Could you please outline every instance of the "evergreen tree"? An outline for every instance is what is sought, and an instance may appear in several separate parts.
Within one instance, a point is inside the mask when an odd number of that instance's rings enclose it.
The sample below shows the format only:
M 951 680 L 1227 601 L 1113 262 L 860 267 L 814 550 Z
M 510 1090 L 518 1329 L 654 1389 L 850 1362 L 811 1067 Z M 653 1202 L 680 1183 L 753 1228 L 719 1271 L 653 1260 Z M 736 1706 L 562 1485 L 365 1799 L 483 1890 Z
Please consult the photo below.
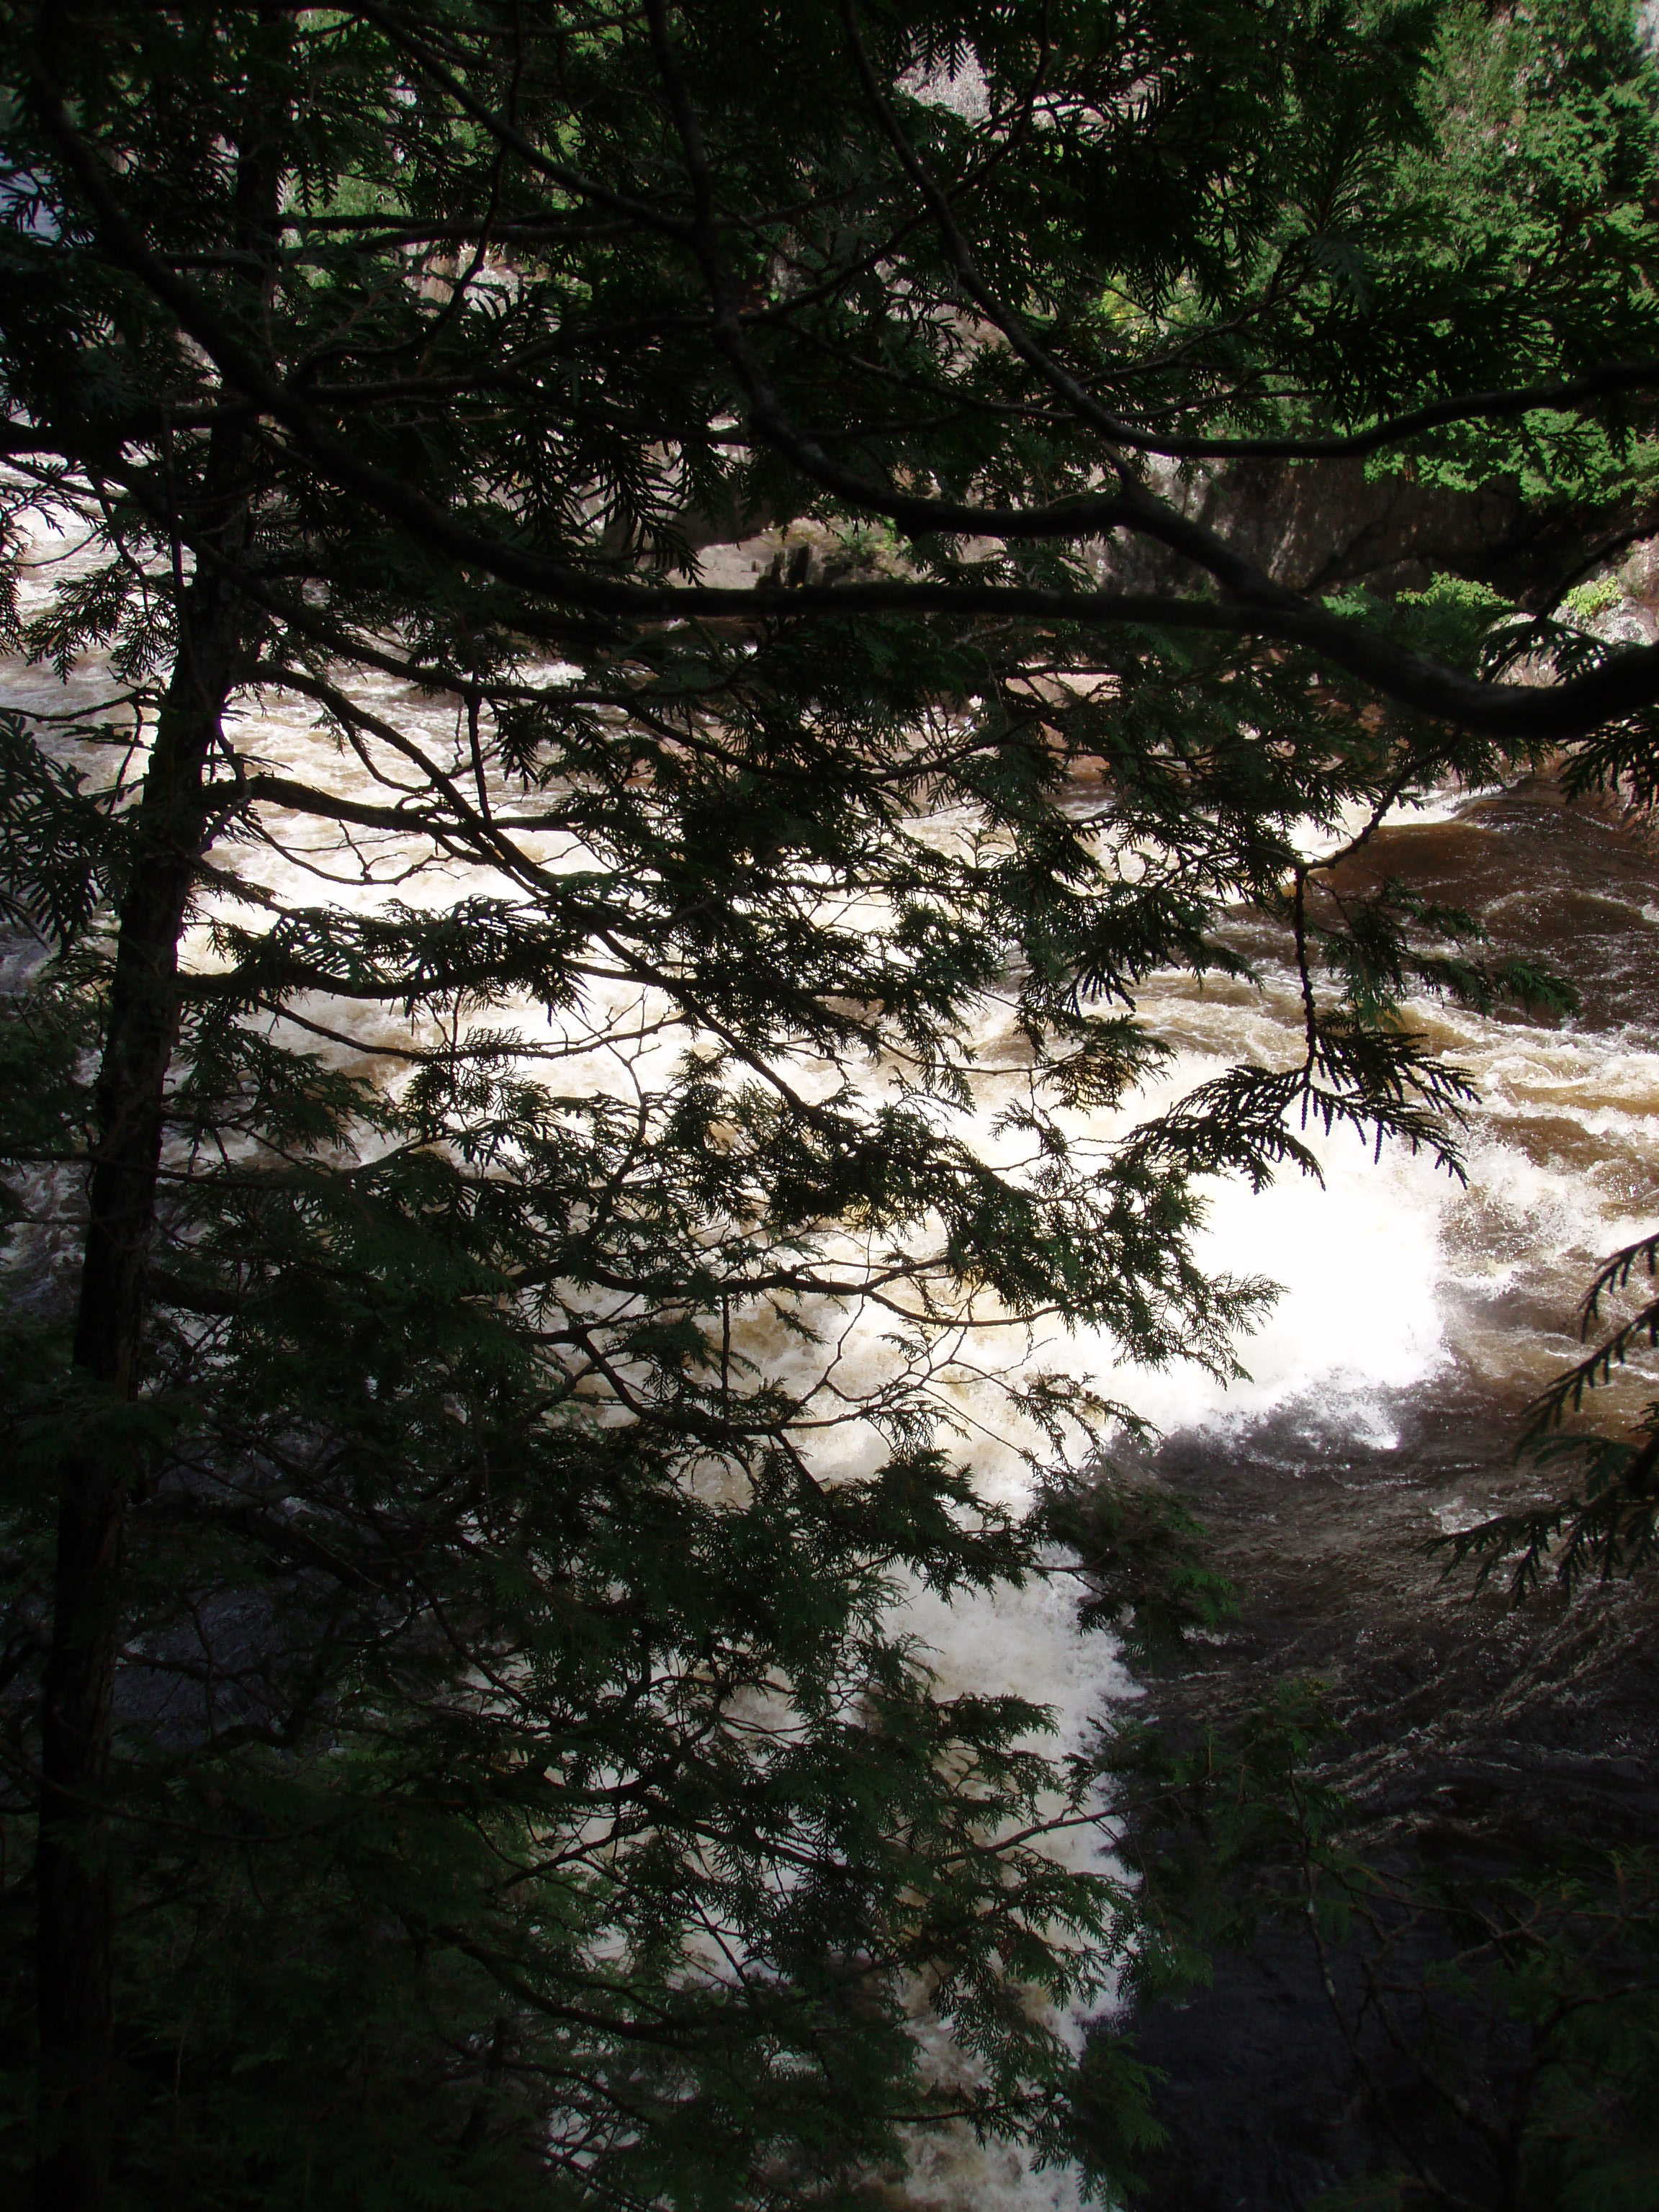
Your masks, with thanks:
M 1644 758 L 1659 653 L 1608 649 L 1474 580 L 1382 600 L 1297 592 L 1195 512 L 1197 471 L 1369 454 L 1458 482 L 1513 474 L 1547 544 L 1565 499 L 1615 529 L 1642 495 L 1644 416 L 1659 363 L 1644 240 L 1653 147 L 1650 75 L 1624 9 L 1553 0 L 1492 46 L 1480 9 L 1235 0 L 515 6 L 495 0 L 192 0 L 156 8 L 7 5 L 3 442 L 15 545 L 51 526 L 81 548 L 12 617 L 15 647 L 80 688 L 14 702 L 0 732 L 7 919 L 18 936 L 3 1107 L 18 1213 L 8 1330 L 8 1824 L 39 1831 L 8 1924 L 33 1929 L 40 2086 L 13 2138 L 51 2212 L 137 2204 L 853 2203 L 913 2124 L 951 2116 L 1062 2151 L 1067 2053 L 1027 1999 L 1099 1987 L 1127 1900 L 1047 1846 L 1097 1811 L 1090 1765 L 1039 1757 L 1022 1701 L 940 1695 L 894 1607 L 909 1581 L 957 1594 L 1040 1571 L 1040 1533 L 975 1494 L 951 1419 L 975 1331 L 1054 1316 L 1109 1330 L 1135 1358 L 1225 1361 L 1260 1286 L 1207 1279 L 1188 1252 L 1204 1175 L 1306 1164 L 1310 1115 L 1454 1153 L 1460 1081 L 1390 1018 L 1408 981 L 1478 996 L 1540 981 L 1485 969 L 1451 917 L 1382 898 L 1342 911 L 1295 834 L 1310 818 L 1339 843 L 1441 777 L 1610 729 Z M 1244 899 L 1293 932 L 1308 1014 L 1300 1064 L 1241 1069 L 1108 1144 L 1083 1129 L 1158 1062 L 1133 997 L 1151 970 L 1243 971 L 1218 921 Z M 1113 1408 L 1054 1380 L 1017 1407 L 1043 1467 L 1092 1466 Z M 1010 1043 L 988 1140 L 972 1036 L 992 1006 Z M 908 2025 L 924 1994 L 966 2057 L 934 2079 Z M 729 549 L 766 532 L 783 553 L 745 571 Z

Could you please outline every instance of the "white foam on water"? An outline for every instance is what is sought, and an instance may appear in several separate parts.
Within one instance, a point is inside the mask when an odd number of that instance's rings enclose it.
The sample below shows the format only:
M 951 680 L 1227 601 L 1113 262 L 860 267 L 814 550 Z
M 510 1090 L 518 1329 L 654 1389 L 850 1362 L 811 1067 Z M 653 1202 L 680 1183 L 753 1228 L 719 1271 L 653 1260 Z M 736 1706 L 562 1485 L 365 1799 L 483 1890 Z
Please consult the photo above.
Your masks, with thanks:
M 1012 1328 L 976 1340 L 972 1356 L 987 1370 L 1060 1368 L 1124 1401 L 1166 1431 L 1223 1429 L 1296 1407 L 1386 1446 L 1403 1395 L 1472 1352 L 1481 1315 L 1521 1291 L 1569 1304 L 1589 1261 L 1644 1232 L 1659 1215 L 1640 1164 L 1659 1158 L 1659 1056 L 1619 1038 L 1504 1024 L 1435 1007 L 1411 1010 L 1474 1074 L 1483 1093 L 1468 1134 L 1471 1190 L 1462 1190 L 1425 1155 L 1388 1147 L 1380 1159 L 1351 1131 L 1304 1133 L 1323 1170 L 1324 1187 L 1288 1170 L 1264 1194 L 1217 1182 L 1196 1250 L 1206 1269 L 1267 1277 L 1283 1286 L 1278 1304 L 1238 1346 L 1247 1378 L 1228 1384 L 1188 1364 L 1155 1371 L 1125 1367 L 1117 1347 L 1097 1332 L 1052 1332 L 1038 1348 Z M 947 1601 L 919 1589 L 904 1600 L 903 1622 L 925 1644 L 945 1694 L 1012 1692 L 1053 1710 L 1052 1749 L 1079 1748 L 1106 1708 L 1139 1694 L 1109 1636 L 1077 1632 L 1067 1577 L 1059 1571 L 1016 1589 Z M 1079 1137 L 1109 1139 L 1240 1059 L 1285 1066 L 1299 1058 L 1298 1010 L 1291 978 L 1267 969 L 1264 988 L 1179 980 L 1146 991 L 1142 1008 L 1177 1053 L 1158 1082 L 1116 1114 L 1073 1117 Z M 1023 2154 L 956 2131 L 915 2136 L 901 2202 L 911 2212 L 1077 2212 L 1079 2183 L 1071 2170 L 1037 2173 Z M 356 881 L 325 885 L 266 850 L 237 848 L 249 877 L 303 904 L 331 901 L 368 914 L 393 896 L 428 908 L 506 888 L 486 872 L 446 863 L 406 882 L 392 881 L 417 854 L 409 839 L 366 835 Z M 813 1348 L 759 1321 L 747 1326 L 746 1346 L 789 1387 L 809 1389 L 835 1356 L 836 1380 L 854 1395 L 877 1389 L 893 1357 L 885 1320 L 826 1312 L 826 1346 Z M 237 737 L 268 766 L 351 797 L 373 789 L 358 759 L 315 727 L 308 708 L 276 713 L 252 702 L 237 719 Z M 619 1042 L 568 1062 L 558 1085 L 626 1093 L 632 1078 L 659 1082 L 684 1048 L 683 1030 L 626 1045 L 653 1011 L 629 986 L 595 984 L 592 1005 L 611 1017 Z M 1033 1481 L 1013 1425 L 994 1396 L 960 1378 L 939 1382 L 939 1406 L 963 1424 L 957 1440 L 987 1499 L 1020 1510 Z M 351 684 L 362 702 L 419 736 L 444 763 L 462 766 L 453 711 L 373 675 Z M 8 702 L 55 713 L 95 705 L 111 686 L 90 658 L 63 690 L 47 670 L 7 668 Z M 827 1480 L 870 1465 L 880 1440 L 856 1425 L 824 1432 L 814 1454 Z M 1103 1865 L 1101 1832 L 1083 1826 L 1054 1838 L 1055 1854 L 1078 1867 Z M 1448 792 L 1389 817 L 1423 825 L 1455 819 L 1470 794 Z M 962 2064 L 936 2022 L 919 2016 L 916 2033 L 940 2079 Z M 551 870 L 583 865 L 574 840 L 536 840 L 533 857 Z M 384 1017 L 339 1008 L 337 1025 L 372 1043 L 391 1034 Z M 558 1017 L 532 1011 L 521 1017 L 527 1042 L 556 1044 L 565 1035 Z M 1012 1144 L 989 1133 L 999 1085 L 992 1079 L 977 1134 L 989 1154 Z M 70 540 L 31 525 L 30 556 L 44 564 Z M 22 580 L 30 611 L 42 605 L 51 571 L 37 565 Z M 1006 1042 L 988 1014 L 981 1042 L 988 1067 Z M 957 819 L 917 825 L 916 835 L 947 840 L 961 830 Z M 313 828 L 318 861 L 337 869 L 340 848 Z M 1081 2021 L 1054 2023 L 1075 2042 Z M 832 1079 L 806 1067 L 803 1085 Z M 210 958 L 198 932 L 191 957 Z
M 907 2175 L 897 2202 L 905 2212 L 1081 2212 L 1085 2201 L 1079 2171 L 1070 2164 L 1039 2170 L 1027 2152 L 1006 2143 L 977 2142 L 967 2130 L 912 2136 Z
M 1372 828 L 1413 828 L 1437 825 L 1460 819 L 1467 807 L 1499 786 L 1467 786 L 1448 781 L 1419 798 L 1396 800 L 1373 825 L 1373 809 L 1367 804 L 1351 800 L 1339 810 L 1334 820 L 1322 823 L 1310 818 L 1294 825 L 1290 842 L 1304 860 L 1319 859 L 1350 843 Z
M 1301 1132 L 1320 1164 L 1324 1182 L 1290 1169 L 1259 1194 L 1236 1181 L 1215 1187 L 1196 1255 L 1207 1269 L 1260 1273 L 1281 1287 L 1266 1318 L 1238 1346 L 1247 1379 L 1224 1385 L 1168 1371 L 1130 1393 L 1136 1408 L 1167 1429 L 1253 1419 L 1315 1393 L 1328 1400 L 1380 1401 L 1427 1378 L 1445 1362 L 1447 1349 L 1437 1297 L 1442 1270 L 1439 1230 L 1457 1188 L 1427 1155 L 1388 1146 L 1379 1159 L 1370 1142 L 1349 1129 Z M 1201 1410 L 1194 1401 L 1200 1390 L 1209 1401 Z

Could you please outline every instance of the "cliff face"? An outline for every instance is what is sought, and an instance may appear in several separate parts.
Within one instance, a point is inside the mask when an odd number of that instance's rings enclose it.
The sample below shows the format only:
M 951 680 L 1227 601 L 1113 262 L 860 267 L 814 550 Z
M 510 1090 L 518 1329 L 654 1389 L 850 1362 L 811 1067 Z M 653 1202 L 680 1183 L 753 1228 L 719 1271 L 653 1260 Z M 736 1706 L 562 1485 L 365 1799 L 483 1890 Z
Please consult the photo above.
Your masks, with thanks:
M 1247 459 L 1186 477 L 1174 463 L 1158 464 L 1157 489 L 1185 512 L 1224 536 L 1278 580 L 1296 589 L 1320 592 L 1357 582 L 1383 595 L 1424 586 L 1437 570 L 1467 575 L 1537 605 L 1601 563 L 1620 558 L 1633 543 L 1659 527 L 1659 506 L 1592 510 L 1565 505 L 1546 513 L 1526 507 L 1516 489 L 1498 483 L 1467 492 L 1417 482 L 1408 474 L 1368 477 L 1363 459 L 1300 463 Z M 1144 542 L 1118 539 L 1097 549 L 1101 577 L 1125 589 L 1174 588 L 1190 573 L 1176 557 Z
M 1565 587 L 1625 563 L 1627 598 L 1659 604 L 1659 498 L 1596 509 L 1565 504 L 1544 512 L 1524 503 L 1516 487 L 1496 483 L 1471 492 L 1419 483 L 1407 474 L 1369 477 L 1362 459 L 1301 463 L 1248 459 L 1198 471 L 1155 461 L 1151 479 L 1160 495 L 1224 537 L 1278 580 L 1296 589 L 1320 593 L 1356 583 L 1383 595 L 1425 586 L 1437 571 L 1481 580 L 1531 607 L 1547 607 Z M 876 545 L 855 554 L 820 524 L 801 520 L 769 526 L 760 515 L 721 519 L 688 514 L 679 526 L 704 581 L 744 587 L 763 580 L 779 586 L 879 573 L 890 559 Z M 1192 587 L 1194 571 L 1178 556 L 1144 539 L 1124 535 L 1091 546 L 1092 564 L 1103 586 L 1126 590 L 1175 592 Z

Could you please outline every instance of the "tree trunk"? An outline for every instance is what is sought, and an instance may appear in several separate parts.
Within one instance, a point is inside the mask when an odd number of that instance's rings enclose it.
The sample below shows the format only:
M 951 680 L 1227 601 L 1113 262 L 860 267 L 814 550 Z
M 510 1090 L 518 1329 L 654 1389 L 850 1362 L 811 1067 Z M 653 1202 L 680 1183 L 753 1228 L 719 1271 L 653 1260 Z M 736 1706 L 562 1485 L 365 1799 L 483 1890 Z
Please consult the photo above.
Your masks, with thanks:
M 209 825 L 206 774 L 244 656 L 247 612 L 231 578 L 246 547 L 253 514 L 252 447 L 246 423 L 220 423 L 211 432 L 185 502 L 198 550 L 196 574 L 177 599 L 178 647 L 137 810 L 131 878 L 120 905 L 116 958 L 96 1099 L 97 1127 L 73 1357 L 76 1370 L 111 1407 L 135 1399 L 141 1378 L 148 1261 L 155 1224 L 167 1088 L 180 1008 L 179 941 Z M 123 1596 L 122 1555 L 133 1453 L 111 1421 L 111 1443 L 70 1451 L 62 1469 L 52 1637 L 44 1678 L 36 1948 L 40 2090 L 35 2212 L 103 2212 L 109 2196 L 114 2098 L 112 1843 L 106 1805 Z M 249 303 L 267 313 L 273 303 L 288 101 L 250 67 L 244 86 L 228 245 L 246 258 Z M 291 25 L 279 14 L 265 25 L 254 50 L 279 63 L 290 49 Z
M 111 1422 L 109 1441 L 72 1451 L 62 1470 L 52 1641 L 45 1674 L 36 1959 L 41 2076 L 41 2153 L 36 2185 L 37 2212 L 97 2212 L 108 2194 L 112 2043 L 110 1836 L 105 1812 L 122 1592 L 122 1549 L 131 1455 Z M 74 1364 L 101 1398 L 128 1402 L 136 1395 L 143 1327 L 145 1273 L 155 1212 L 165 1092 L 179 1014 L 179 944 L 204 832 L 204 775 L 232 683 L 235 615 L 222 586 L 201 580 L 185 597 L 179 657 L 161 714 L 137 818 L 131 880 L 122 906 L 108 1024 L 97 1091 L 98 1129 L 74 1349 Z

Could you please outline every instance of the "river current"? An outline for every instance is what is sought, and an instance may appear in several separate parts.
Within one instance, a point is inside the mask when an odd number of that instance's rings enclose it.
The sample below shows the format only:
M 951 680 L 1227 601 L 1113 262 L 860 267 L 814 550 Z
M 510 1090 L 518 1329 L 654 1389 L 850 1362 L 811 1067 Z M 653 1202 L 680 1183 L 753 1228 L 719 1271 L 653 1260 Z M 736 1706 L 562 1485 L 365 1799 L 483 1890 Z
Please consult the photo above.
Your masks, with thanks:
M 1233 1494 L 1265 1580 L 1291 1562 L 1297 1606 L 1322 1589 L 1322 1664 L 1342 1666 L 1342 1635 L 1368 1632 L 1363 1589 L 1419 1569 L 1422 1541 L 1535 1493 L 1539 1478 L 1515 1468 L 1508 1452 L 1523 1405 L 1575 1352 L 1574 1308 L 1596 1261 L 1659 1224 L 1659 863 L 1638 836 L 1533 782 L 1503 791 L 1455 793 L 1389 820 L 1349 867 L 1353 879 L 1393 877 L 1477 915 L 1499 952 L 1521 952 L 1558 968 L 1578 990 L 1581 1011 L 1564 1021 L 1413 1004 L 1406 1015 L 1478 1088 L 1463 1140 L 1467 1183 L 1398 1146 L 1373 1152 L 1352 1135 L 1315 1136 L 1324 1184 L 1289 1174 L 1261 1195 L 1224 1183 L 1212 1191 L 1200 1255 L 1212 1267 L 1270 1277 L 1281 1289 L 1270 1314 L 1239 1347 L 1247 1376 L 1226 1385 L 1194 1368 L 1124 1373 L 1110 1345 L 1082 1334 L 1030 1346 L 1011 1333 L 998 1358 L 1068 1368 L 1135 1407 L 1163 1432 L 1162 1466 L 1223 1524 Z M 914 1608 L 946 1688 L 1010 1690 L 1053 1706 L 1064 1742 L 1081 1743 L 1110 1705 L 1142 1696 L 1109 1636 L 1078 1634 L 1064 1579 L 981 1605 Z M 1287 1065 L 1300 1054 L 1297 988 L 1273 932 L 1240 922 L 1257 965 L 1255 983 L 1172 981 L 1146 991 L 1141 1012 L 1175 1054 L 1157 1089 L 1132 1103 L 1135 1119 L 1242 1059 Z M 1075 2175 L 1034 2172 L 1007 2151 L 950 2138 L 918 2142 L 902 2203 L 920 2212 L 1060 2212 L 1078 2201 Z M 278 721 L 251 703 L 236 735 L 267 763 L 349 791 L 361 772 L 300 718 Z M 9 665 L 3 703 L 52 712 L 95 706 L 108 678 L 84 665 L 64 692 L 46 671 Z M 987 1490 L 1018 1500 L 1028 1480 L 1018 1451 L 975 1428 L 973 1454 Z M 387 686 L 381 703 L 447 748 L 454 731 L 438 707 Z M 398 855 L 389 848 L 332 896 L 367 908 L 384 898 Z M 317 882 L 255 852 L 242 865 L 301 900 L 318 897 Z M 434 871 L 397 896 L 436 903 L 473 887 L 458 874 Z M 1653 1389 L 1640 1371 L 1608 1394 L 1610 1411 L 1638 1406 Z M 1000 1040 L 994 1018 L 980 1042 L 994 1072 Z M 851 1360 L 880 1360 L 875 1330 Z M 1084 1836 L 1065 1847 L 1085 1855 L 1099 1844 Z
M 1528 1626 L 1494 1601 L 1471 1608 L 1467 1578 L 1441 1585 L 1424 1543 L 1546 1494 L 1544 1476 L 1512 1457 L 1528 1401 L 1578 1352 L 1577 1308 L 1597 1261 L 1659 1224 L 1659 862 L 1633 830 L 1564 801 L 1540 779 L 1499 791 L 1455 793 L 1390 818 L 1346 872 L 1351 886 L 1390 878 L 1475 915 L 1493 951 L 1544 962 L 1576 987 L 1578 1012 L 1543 1023 L 1518 1010 L 1481 1015 L 1425 1000 L 1406 1006 L 1405 1019 L 1477 1086 L 1462 1145 L 1467 1182 L 1396 1145 L 1381 1154 L 1352 1133 L 1314 1134 L 1324 1182 L 1291 1174 L 1259 1195 L 1231 1182 L 1213 1188 L 1200 1251 L 1213 1268 L 1266 1274 L 1281 1287 L 1268 1316 L 1239 1346 L 1247 1377 L 1225 1385 L 1189 1368 L 1125 1374 L 1104 1346 L 1069 1348 L 1163 1433 L 1152 1465 L 1213 1530 L 1244 1601 L 1231 1675 L 1194 1679 L 1176 1698 L 1188 1714 L 1284 1673 L 1312 1671 L 1341 1693 L 1395 1698 L 1399 1714 L 1366 1756 L 1410 1768 L 1411 1747 L 1442 1721 L 1433 1678 L 1501 1704 L 1533 1664 Z M 1297 981 L 1267 926 L 1240 928 L 1256 959 L 1257 983 L 1171 981 L 1143 994 L 1140 1012 L 1177 1054 L 1159 1089 L 1176 1095 L 1241 1059 L 1287 1066 L 1300 1054 Z M 1005 1607 L 974 1671 L 1061 1701 L 1071 1722 L 1085 1723 L 1092 1700 L 1143 1695 L 1089 1643 L 1066 1663 L 1066 1621 Z M 963 2145 L 935 2153 L 915 2176 L 915 2200 L 934 2212 L 1025 2212 L 1074 2203 L 1073 2179 Z M 1224 2062 L 1216 2049 L 1153 2048 L 1164 2065 L 1208 2069 L 1165 2116 L 1201 2127 Z M 1655 1362 L 1637 1356 L 1594 1409 L 1613 1422 L 1654 1395 Z

